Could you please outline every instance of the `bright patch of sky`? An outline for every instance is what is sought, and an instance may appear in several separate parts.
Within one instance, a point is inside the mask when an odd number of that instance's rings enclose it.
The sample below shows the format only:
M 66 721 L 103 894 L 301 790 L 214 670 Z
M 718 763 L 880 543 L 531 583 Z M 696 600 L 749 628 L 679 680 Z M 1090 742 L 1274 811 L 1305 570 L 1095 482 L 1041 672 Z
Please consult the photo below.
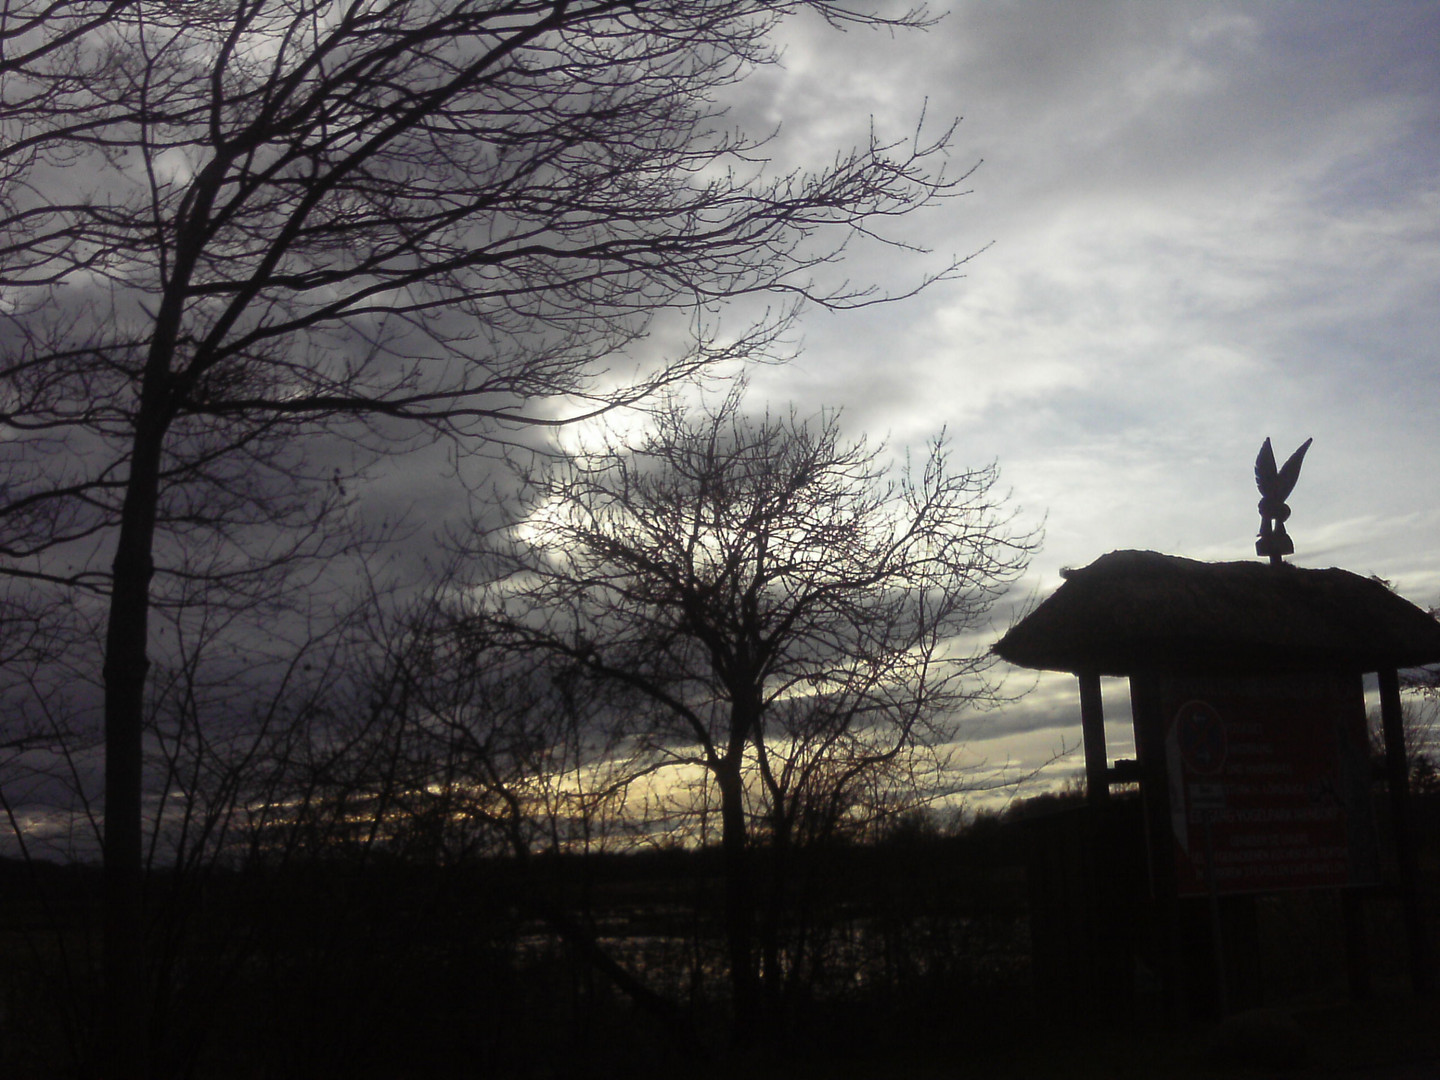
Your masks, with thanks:
M 1297 563 L 1382 575 L 1422 607 L 1440 600 L 1440 228 L 1440 3 L 1087 3 L 969 0 L 924 34 L 835 33 L 814 20 L 786 26 L 783 70 L 762 73 L 742 86 L 734 116 L 753 130 L 782 122 L 773 150 L 780 163 L 867 138 L 872 118 L 882 136 L 908 137 L 922 108 L 932 129 L 963 114 L 951 158 L 957 174 L 983 159 L 964 196 L 892 225 L 890 235 L 934 250 L 930 258 L 865 248 L 845 270 L 901 290 L 925 267 L 984 248 L 959 282 L 943 283 L 906 302 L 842 314 L 809 313 L 798 360 L 753 373 L 752 398 L 808 410 L 841 405 L 849 427 L 914 447 L 946 425 L 960 463 L 996 461 L 1029 521 L 1046 523 L 1046 542 L 1025 589 L 1042 597 L 1058 586 L 1060 567 L 1085 565 L 1108 550 L 1140 547 L 1211 560 L 1251 559 L 1258 518 L 1251 466 L 1265 436 L 1283 459 L 1307 437 L 1316 439 L 1291 502 Z M 1079 716 L 1072 680 L 1063 694 L 1038 696 L 986 722 L 986 746 L 1003 748 L 1003 727 L 1028 731 L 1022 756 L 1032 757 Z

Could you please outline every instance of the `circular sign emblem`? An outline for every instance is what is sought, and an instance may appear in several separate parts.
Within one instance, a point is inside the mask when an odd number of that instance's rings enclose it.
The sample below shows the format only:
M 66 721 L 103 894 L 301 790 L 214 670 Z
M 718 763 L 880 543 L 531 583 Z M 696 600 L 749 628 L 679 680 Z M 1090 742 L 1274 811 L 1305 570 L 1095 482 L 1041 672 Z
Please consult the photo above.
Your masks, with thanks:
M 1201 700 L 1193 700 L 1181 706 L 1175 717 L 1175 724 L 1178 746 L 1182 761 L 1189 773 L 1204 775 L 1217 773 L 1223 768 L 1227 750 L 1224 724 L 1219 712 L 1211 705 Z

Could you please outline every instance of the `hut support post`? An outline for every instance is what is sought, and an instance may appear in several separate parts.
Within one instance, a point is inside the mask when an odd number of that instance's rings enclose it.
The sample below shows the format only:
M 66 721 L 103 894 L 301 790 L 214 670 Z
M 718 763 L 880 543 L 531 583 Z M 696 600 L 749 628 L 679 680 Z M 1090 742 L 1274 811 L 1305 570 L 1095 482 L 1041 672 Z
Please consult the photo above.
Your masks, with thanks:
M 1178 921 L 1179 917 L 1172 849 L 1168 775 L 1165 757 L 1165 723 L 1158 680 L 1151 672 L 1136 672 L 1130 676 L 1130 691 L 1136 748 L 1141 770 L 1141 787 L 1151 882 L 1157 925 L 1156 954 L 1168 1012 L 1176 1020 L 1185 1017 L 1188 1008 Z
M 1099 674 L 1083 673 L 1078 676 L 1079 682 L 1083 749 L 1085 760 L 1088 806 L 1102 806 L 1109 802 L 1109 790 L 1107 748 Z
M 1091 1007 L 1100 1002 L 1134 1001 L 1133 950 L 1128 928 L 1122 924 L 1122 914 L 1128 907 L 1116 866 L 1116 823 L 1110 812 L 1110 799 L 1107 750 L 1099 674 L 1080 673 L 1079 677 L 1082 732 L 1087 784 L 1087 833 L 1089 877 L 1086 900 L 1091 939 L 1090 966 L 1095 997 Z
M 1382 724 L 1385 747 L 1385 770 L 1399 874 L 1402 908 L 1407 937 L 1411 987 L 1417 995 L 1429 993 L 1433 988 L 1424 924 L 1419 899 L 1416 855 L 1411 821 L 1408 776 L 1408 763 L 1404 741 L 1403 716 L 1399 691 L 1398 672 L 1394 669 L 1378 671 Z

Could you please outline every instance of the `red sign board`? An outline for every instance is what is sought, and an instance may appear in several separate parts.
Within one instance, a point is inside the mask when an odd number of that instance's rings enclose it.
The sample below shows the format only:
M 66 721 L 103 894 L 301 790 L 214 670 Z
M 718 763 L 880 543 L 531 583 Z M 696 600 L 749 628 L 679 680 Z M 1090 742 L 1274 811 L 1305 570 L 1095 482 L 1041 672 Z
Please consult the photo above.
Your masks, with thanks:
M 1179 895 L 1207 893 L 1212 869 L 1215 889 L 1221 893 L 1261 892 L 1278 889 L 1371 884 L 1378 880 L 1378 851 L 1369 791 L 1370 767 L 1362 688 L 1358 676 L 1307 675 L 1282 677 L 1172 678 L 1162 684 L 1172 841 Z

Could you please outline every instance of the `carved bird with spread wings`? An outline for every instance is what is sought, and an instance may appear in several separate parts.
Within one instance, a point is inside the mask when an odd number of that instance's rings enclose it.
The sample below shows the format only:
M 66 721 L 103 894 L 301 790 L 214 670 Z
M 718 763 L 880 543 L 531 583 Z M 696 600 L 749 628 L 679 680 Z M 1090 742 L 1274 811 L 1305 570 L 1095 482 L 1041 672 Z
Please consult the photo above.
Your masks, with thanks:
M 1255 463 L 1255 480 L 1261 496 L 1258 507 L 1262 520 L 1256 544 L 1256 554 L 1268 556 L 1273 564 L 1279 564 L 1283 556 L 1294 553 L 1294 544 L 1283 526 L 1291 512 L 1285 501 L 1295 487 L 1304 457 L 1314 439 L 1308 439 L 1277 469 L 1270 439 L 1266 437 Z

